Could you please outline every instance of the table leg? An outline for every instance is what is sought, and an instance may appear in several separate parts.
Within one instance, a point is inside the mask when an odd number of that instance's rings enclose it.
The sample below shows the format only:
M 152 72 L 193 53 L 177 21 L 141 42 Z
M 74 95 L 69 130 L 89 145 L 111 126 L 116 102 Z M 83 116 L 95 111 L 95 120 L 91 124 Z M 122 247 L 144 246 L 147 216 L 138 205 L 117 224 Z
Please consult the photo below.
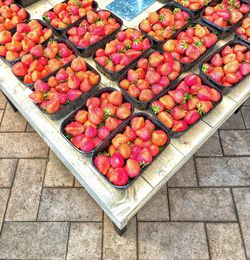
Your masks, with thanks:
M 121 236 L 126 232 L 127 228 L 127 226 L 126 226 L 122 229 L 120 229 L 113 223 L 114 228 L 118 235 Z
M 14 112 L 18 112 L 18 110 L 14 105 L 4 93 L 4 95 L 5 97 L 9 103 Z

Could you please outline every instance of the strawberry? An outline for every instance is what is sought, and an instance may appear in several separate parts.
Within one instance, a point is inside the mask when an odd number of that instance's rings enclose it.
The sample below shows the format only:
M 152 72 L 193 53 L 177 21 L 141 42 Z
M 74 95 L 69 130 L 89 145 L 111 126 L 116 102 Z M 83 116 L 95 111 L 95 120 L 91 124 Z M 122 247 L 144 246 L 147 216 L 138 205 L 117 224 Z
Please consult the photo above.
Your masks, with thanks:
M 190 125 L 194 124 L 195 122 L 199 120 L 201 116 L 200 115 L 198 111 L 196 110 L 192 110 L 188 111 L 184 119 L 185 122 Z
M 170 90 L 169 89 L 168 94 L 173 97 L 174 101 L 179 104 L 183 102 L 185 95 L 185 93 L 183 89 L 177 89 L 175 90 Z
M 174 121 L 173 128 L 172 126 L 172 131 L 177 132 L 182 132 L 188 129 L 188 125 L 187 124 L 184 120 L 179 120 L 181 121 Z
M 131 159 L 128 159 L 126 163 L 125 168 L 127 172 L 129 177 L 131 178 L 135 178 L 140 172 L 140 167 L 139 163 L 135 160 Z
M 159 120 L 168 128 L 172 128 L 173 124 L 173 119 L 171 115 L 164 111 L 162 112 L 160 112 L 157 117 L 158 117 Z
M 107 177 L 110 181 L 111 182 L 115 185 L 120 186 L 126 185 L 128 182 L 128 175 L 127 171 L 123 168 L 119 168 L 113 169 L 111 168 L 108 173 L 107 176 Z
M 85 152 L 89 152 L 93 150 L 95 148 L 95 144 L 94 140 L 87 138 L 89 137 L 84 137 L 81 144 L 80 149 Z
M 162 130 L 154 130 L 152 134 L 152 143 L 158 146 L 162 146 L 166 144 L 168 140 L 168 137 L 166 133 Z
M 211 64 L 216 67 L 222 66 L 223 62 L 223 60 L 218 52 L 217 54 L 215 54 L 211 60 Z
M 186 114 L 186 111 L 180 107 L 177 106 L 173 108 L 171 114 L 172 118 L 175 120 L 179 120 L 184 118 Z
M 159 101 L 154 101 L 151 106 L 152 111 L 156 114 L 158 114 L 163 111 L 164 111 L 164 105 Z

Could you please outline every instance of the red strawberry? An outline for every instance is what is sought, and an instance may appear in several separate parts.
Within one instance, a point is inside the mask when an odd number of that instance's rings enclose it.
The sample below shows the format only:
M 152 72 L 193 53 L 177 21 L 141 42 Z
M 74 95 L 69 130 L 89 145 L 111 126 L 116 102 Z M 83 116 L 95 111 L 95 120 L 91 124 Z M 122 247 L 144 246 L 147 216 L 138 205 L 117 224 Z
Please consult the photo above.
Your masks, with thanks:
M 215 88 L 211 88 L 209 92 L 210 92 L 210 100 L 214 102 L 218 102 L 220 100 L 221 96 L 219 92 L 219 90 L 218 92 Z
M 82 93 L 80 90 L 74 89 L 70 89 L 67 94 L 67 96 L 70 101 L 74 101 L 76 99 L 83 94 Z
M 111 182 L 115 185 L 120 186 L 126 185 L 128 182 L 128 175 L 127 171 L 123 168 L 119 168 L 113 169 L 111 168 L 108 173 L 107 176 L 110 181 Z
M 137 176 L 140 172 L 140 166 L 138 162 L 136 160 L 128 159 L 126 163 L 125 168 L 130 178 L 133 178 Z
M 91 138 L 92 138 L 96 137 L 97 133 L 97 129 L 92 125 L 91 125 L 87 126 L 87 128 L 85 129 L 85 133 L 84 133 L 86 137 Z
M 223 60 L 218 52 L 217 54 L 215 54 L 211 60 L 211 64 L 216 67 L 222 66 L 223 64 Z
M 193 74 L 191 74 L 187 75 L 184 79 L 184 81 L 187 86 L 199 85 L 201 84 L 201 80 L 200 79 L 197 75 Z
M 172 111 L 171 115 L 174 120 L 179 120 L 184 118 L 187 112 L 181 108 L 177 106 L 173 108 Z
M 174 121 L 173 128 L 172 126 L 172 131 L 177 132 L 181 132 L 185 131 L 188 127 L 187 123 L 183 120 L 179 121 Z
M 190 110 L 192 111 L 188 111 L 184 119 L 185 122 L 190 125 L 194 124 L 194 123 L 200 119 L 200 115 L 198 111 L 196 110 Z
M 182 89 L 177 89 L 175 90 L 170 90 L 169 89 L 168 94 L 173 97 L 174 101 L 179 104 L 183 102 L 185 94 L 184 90 Z
M 139 163 L 143 164 L 147 164 L 151 163 L 153 159 L 151 154 L 148 149 L 144 148 L 143 148 L 138 154 L 136 158 L 136 161 Z
M 85 152 L 89 152 L 93 150 L 95 148 L 95 144 L 94 140 L 87 138 L 89 137 L 84 137 L 83 141 L 82 139 L 82 145 L 81 143 L 80 149 Z
M 141 139 L 144 141 L 148 141 L 151 137 L 151 134 L 149 129 L 145 127 L 142 128 L 136 131 L 136 135 Z
M 201 87 L 197 92 L 197 94 L 196 94 L 199 100 L 203 100 L 208 101 L 210 100 L 210 94 L 209 90 L 210 90 L 209 88 Z
M 102 127 L 98 129 L 98 137 L 102 140 L 103 140 L 107 137 L 109 136 L 110 132 L 111 131 L 107 128 L 109 127 L 103 126 Z
M 73 122 L 72 122 L 65 127 L 65 129 L 66 133 L 72 135 L 72 136 L 76 136 L 82 134 L 84 132 L 84 128 L 82 124 L 76 121 L 75 121 Z
M 198 112 L 201 114 L 207 114 L 213 107 L 213 105 L 211 101 L 199 101 L 198 106 L 197 104 Z
M 124 160 L 121 154 L 117 153 L 113 154 L 110 158 L 110 161 L 111 167 L 116 168 L 118 168 L 123 167 L 124 163 Z
M 110 164 L 109 159 L 105 154 L 102 154 L 95 157 L 94 162 L 95 167 L 103 174 L 106 175 L 108 172 L 110 168 Z

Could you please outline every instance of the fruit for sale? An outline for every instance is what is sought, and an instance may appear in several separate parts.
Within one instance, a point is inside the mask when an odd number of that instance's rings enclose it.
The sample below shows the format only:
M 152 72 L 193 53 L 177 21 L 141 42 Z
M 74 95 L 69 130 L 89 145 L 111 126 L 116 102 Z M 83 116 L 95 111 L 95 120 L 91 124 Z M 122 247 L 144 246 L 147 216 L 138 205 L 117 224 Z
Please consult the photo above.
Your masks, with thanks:
M 174 0 L 174 1 L 191 10 L 195 11 L 199 10 L 210 3 L 213 0 L 204 0 L 206 1 L 202 0 Z
M 173 39 L 168 40 L 167 42 L 163 44 L 163 50 L 171 53 L 174 58 L 185 64 L 190 63 L 196 60 L 219 40 L 216 34 L 212 32 L 205 26 L 198 23 L 194 25 L 190 25 L 190 27 L 185 30 L 181 32 Z
M 41 80 L 36 81 L 34 85 L 34 92 L 29 95 L 29 96 L 41 109 L 50 114 L 56 113 L 59 110 L 65 105 L 73 101 L 82 95 L 90 89 L 87 88 L 85 92 L 81 85 L 82 84 L 89 84 L 91 88 L 95 86 L 99 83 L 100 76 L 95 72 L 91 69 L 87 69 L 87 65 L 83 58 L 79 57 L 73 60 L 70 66 L 65 69 L 61 69 L 57 72 L 55 76 L 52 76 L 45 82 Z M 86 111 L 80 111 L 76 116 L 76 121 L 83 124 L 88 120 L 88 116 Z M 92 135 L 96 136 L 97 132 L 90 126 L 86 127 L 85 131 L 87 132 L 86 136 L 92 139 Z M 84 81 L 78 77 L 78 71 L 74 69 L 76 67 L 75 64 L 81 64 L 81 71 L 84 75 Z M 48 106 L 51 99 L 55 100 L 59 100 L 59 104 L 57 101 L 57 106 L 52 109 L 54 110 L 49 110 Z M 53 85 L 50 84 L 53 78 Z M 19 66 L 22 66 L 22 63 L 19 63 Z
M 60 68 L 64 65 L 71 62 L 75 58 L 75 54 L 72 51 L 65 43 L 54 40 L 51 40 L 45 47 L 40 44 L 35 46 L 30 49 L 30 53 L 26 54 L 22 57 L 20 62 L 15 63 L 12 67 L 12 71 L 17 77 L 22 77 L 22 81 L 26 84 L 32 84 L 41 79 L 42 79 Z M 52 83 L 56 85 L 56 82 Z M 60 85 L 61 87 L 64 85 Z
M 241 80 L 246 76 L 250 74 L 250 49 L 242 44 L 238 43 L 231 42 L 218 53 L 215 54 L 210 61 L 205 62 L 202 66 L 202 70 L 212 81 L 225 87 L 230 87 L 237 83 Z
M 100 65 L 109 71 L 114 72 L 120 71 L 128 65 L 145 51 L 151 47 L 151 44 L 148 38 L 145 38 L 139 30 L 128 28 L 128 29 L 118 32 L 115 39 L 106 44 L 104 48 L 98 49 L 95 54 L 95 61 Z
M 176 31 L 181 29 L 188 21 L 190 19 L 190 15 L 186 12 L 182 10 L 179 8 L 173 8 L 169 7 L 171 8 L 163 8 L 156 12 L 153 12 L 149 13 L 148 17 L 141 22 L 139 26 L 139 28 L 153 38 L 158 41 L 163 41 L 171 37 Z
M 170 129 L 174 132 L 182 132 L 188 129 L 192 125 L 196 123 L 201 117 L 209 112 L 213 108 L 215 104 L 221 100 L 221 95 L 219 91 L 215 88 L 206 85 L 206 82 L 203 82 L 199 76 L 195 74 L 189 74 L 181 81 L 177 85 L 174 89 L 167 91 L 167 93 L 151 103 L 150 108 L 160 121 L 164 124 L 166 128 Z M 160 137 L 161 134 L 157 132 L 152 138 L 152 142 L 159 145 L 159 140 L 163 140 Z
M 236 29 L 236 33 L 243 38 L 249 42 L 250 42 L 250 17 L 246 17 L 242 22 L 241 26 Z
M 110 133 L 118 127 L 125 119 L 129 118 L 132 113 L 132 107 L 130 103 L 125 102 L 121 92 L 115 90 L 110 92 L 104 92 L 99 96 L 92 97 L 87 100 L 85 108 L 78 110 L 74 118 L 75 120 L 67 125 L 66 124 L 65 130 L 66 136 L 72 143 L 76 147 L 84 152 L 88 152 L 92 150 L 101 143 L 104 139 L 108 137 Z M 118 149 L 118 146 L 122 154 L 126 157 L 130 152 L 130 148 L 125 146 L 120 145 L 125 141 L 117 137 L 114 142 L 114 146 Z M 111 166 L 114 168 L 123 166 L 120 160 L 115 155 L 111 161 Z M 78 132 L 73 132 L 72 134 L 71 126 L 73 123 L 77 123 L 77 128 L 82 130 Z M 115 112 L 121 108 L 126 108 L 127 110 L 122 114 L 117 113 Z M 75 140 L 78 135 L 80 135 L 80 141 L 76 143 Z M 84 138 L 85 146 L 79 145 Z
M 86 15 L 88 11 L 93 10 L 93 0 L 71 0 L 56 4 L 51 10 L 45 12 L 42 17 L 45 22 L 58 29 L 64 29 Z
M 0 32 L 13 29 L 15 27 L 19 24 L 23 22 L 28 18 L 28 14 L 25 9 L 20 6 L 21 5 L 13 4 L 7 5 L 3 4 L 1 7 L 1 1 L 0 3 Z M 5 2 L 9 3 L 6 1 L 5 1 Z
M 37 44 L 41 44 L 53 36 L 53 32 L 51 28 L 44 27 L 38 20 L 32 20 L 27 24 L 21 23 L 17 25 L 15 34 L 8 31 L 0 31 L 0 49 L 3 51 L 0 51 L 0 56 L 9 61 L 19 58 L 28 52 L 33 47 Z
M 101 152 L 93 159 L 94 165 L 110 182 L 117 186 L 123 186 L 129 183 L 131 179 L 136 178 L 145 167 L 153 162 L 153 160 L 168 143 L 168 136 L 165 131 L 162 130 L 154 124 L 152 120 L 146 117 L 135 115 L 128 123 L 124 130 L 121 130 L 110 142 L 110 146 Z
M 220 2 L 213 7 L 211 6 L 205 8 L 204 14 L 202 18 L 208 21 L 217 26 L 222 27 L 227 27 L 232 25 L 236 23 L 246 14 L 250 11 L 250 8 L 248 4 L 244 3 L 243 3 L 239 0 L 223 0 Z
M 181 66 L 179 62 L 174 59 L 170 53 L 161 53 L 155 51 L 146 58 L 141 58 L 135 66 L 128 71 L 125 77 L 119 82 L 119 86 L 127 92 L 131 97 L 140 101 L 147 102 L 164 90 L 168 85 L 180 75 L 181 71 Z
M 86 19 L 82 20 L 78 26 L 71 27 L 67 32 L 67 36 L 70 41 L 78 47 L 82 48 L 86 48 L 92 45 L 101 40 L 105 37 L 109 35 L 122 26 L 116 19 L 112 17 L 112 14 L 108 11 L 104 10 L 100 10 L 96 12 L 92 11 L 88 11 L 87 14 Z

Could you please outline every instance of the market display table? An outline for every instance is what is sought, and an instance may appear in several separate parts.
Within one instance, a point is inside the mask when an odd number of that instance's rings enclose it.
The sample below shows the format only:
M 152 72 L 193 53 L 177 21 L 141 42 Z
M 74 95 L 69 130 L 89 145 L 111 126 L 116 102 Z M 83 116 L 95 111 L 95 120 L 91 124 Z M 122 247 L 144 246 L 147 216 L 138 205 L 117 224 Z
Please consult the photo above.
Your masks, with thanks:
M 90 160 L 90 156 L 85 156 L 77 152 L 60 134 L 60 124 L 64 120 L 52 121 L 36 107 L 28 97 L 30 90 L 18 82 L 8 66 L 1 62 L 0 65 L 0 88 L 8 98 L 49 146 L 70 171 L 110 218 L 120 234 L 125 230 L 128 222 L 157 192 L 182 166 L 217 130 L 246 100 L 250 95 L 250 83 L 249 79 L 242 82 L 228 94 L 224 96 L 223 101 L 208 115 L 178 139 L 172 139 L 170 144 L 155 161 L 127 190 L 119 190 L 114 188 L 97 173 L 91 164 Z M 61 1 L 49 1 L 52 3 L 41 1 L 36 4 L 28 8 L 33 18 L 41 18 L 42 13 L 56 3 Z M 125 26 L 136 26 L 142 18 L 146 16 L 147 12 L 145 11 L 131 22 L 125 22 Z M 102 82 L 101 87 L 111 86 L 117 88 L 117 84 L 112 82 L 102 75 Z M 162 4 L 155 3 L 149 11 L 158 9 Z M 216 48 L 225 44 L 229 39 L 218 42 Z M 94 62 L 90 59 L 86 59 L 90 64 L 94 66 Z M 192 71 L 198 74 L 198 65 Z M 101 3 L 98 2 L 100 7 L 103 7 Z

